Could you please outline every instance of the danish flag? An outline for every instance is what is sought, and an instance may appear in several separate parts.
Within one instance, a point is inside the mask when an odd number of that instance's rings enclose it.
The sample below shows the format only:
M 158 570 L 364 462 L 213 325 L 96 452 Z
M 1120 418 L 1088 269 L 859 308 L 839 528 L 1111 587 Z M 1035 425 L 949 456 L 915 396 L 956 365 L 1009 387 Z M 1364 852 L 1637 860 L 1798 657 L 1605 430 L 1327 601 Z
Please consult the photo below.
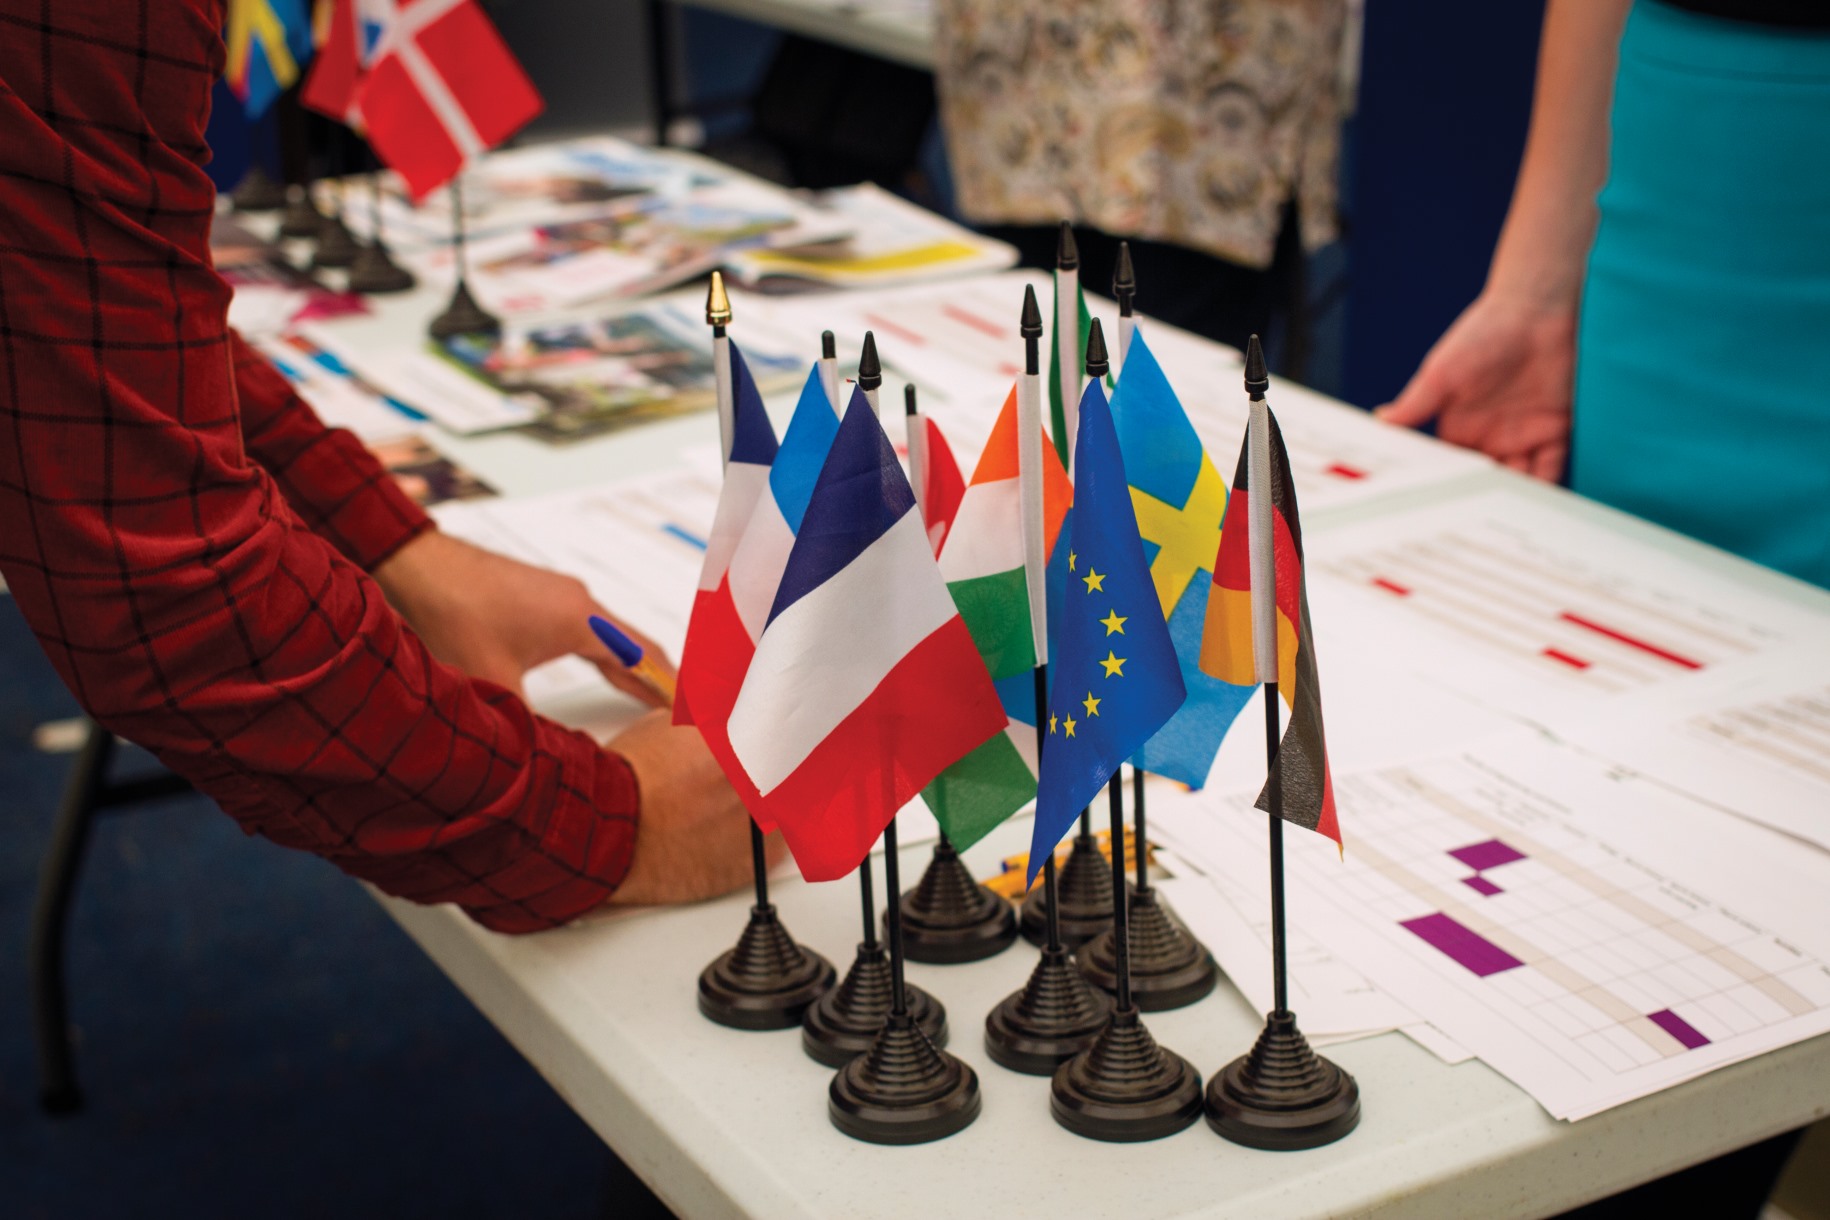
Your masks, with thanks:
M 365 128 L 372 147 L 404 180 L 416 201 L 455 177 L 469 160 L 506 140 L 543 110 L 542 99 L 476 0 L 334 0 L 325 46 L 304 98 L 311 108 Z

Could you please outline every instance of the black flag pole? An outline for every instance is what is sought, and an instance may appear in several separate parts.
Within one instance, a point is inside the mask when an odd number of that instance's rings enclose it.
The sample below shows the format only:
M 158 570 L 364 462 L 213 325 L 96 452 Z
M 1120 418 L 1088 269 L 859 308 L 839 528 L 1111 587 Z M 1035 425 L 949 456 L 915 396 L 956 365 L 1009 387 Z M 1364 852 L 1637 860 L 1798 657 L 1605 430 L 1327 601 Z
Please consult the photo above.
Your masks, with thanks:
M 1017 918 L 1009 902 L 974 879 L 944 831 L 939 836 L 931 858 L 918 884 L 899 897 L 904 930 L 908 959 L 931 964 L 952 964 L 981 960 L 1006 950 L 1017 938 Z M 918 509 L 927 523 L 932 511 L 925 499 L 925 476 L 929 459 L 915 385 L 906 384 L 904 394 L 905 417 L 908 427 L 906 440 Z M 896 902 L 894 890 L 887 897 Z
M 1051 1112 L 1060 1125 L 1084 1137 L 1113 1142 L 1137 1142 L 1165 1137 L 1191 1126 L 1202 1114 L 1201 1077 L 1184 1058 L 1159 1046 L 1143 1023 L 1132 993 L 1128 903 L 1119 903 L 1115 908 L 1111 936 L 1114 962 L 1115 1008 L 1100 1034 L 1089 1047 L 1058 1068 L 1051 1083 Z M 1115 767 L 1107 785 L 1110 821 L 1111 875 L 1115 894 L 1126 886 L 1122 767 Z M 1085 364 L 1088 377 L 1104 378 L 1109 368 L 1100 322 L 1092 321 Z
M 1063 927 L 1063 902 L 1052 849 L 1043 857 L 1042 884 L 1023 905 L 1026 928 L 1033 914 L 1041 939 L 1041 955 L 1025 986 L 999 1003 L 986 1017 L 986 1051 L 1003 1067 L 1034 1075 L 1048 1075 L 1091 1043 L 1102 1028 L 1111 1009 L 1111 999 L 1091 986 L 1073 965 Z M 1020 330 L 1025 342 L 1025 373 L 1019 384 L 1019 443 L 1041 463 L 1039 343 L 1043 325 L 1032 287 L 1026 291 Z M 1044 660 L 1033 670 L 1038 770 L 1046 736 L 1047 706 L 1047 666 Z M 1034 616 L 1043 609 L 1031 602 L 1032 631 L 1045 638 Z M 1040 497 L 1040 489 L 1025 485 L 1024 495 Z M 1039 468 L 1030 475 L 1040 482 Z
M 769 898 L 765 836 L 752 817 L 749 824 L 755 901 L 747 924 L 736 946 L 715 959 L 698 977 L 698 1008 L 708 1019 L 727 1027 L 750 1030 L 788 1029 L 801 1023 L 810 1005 L 832 987 L 837 973 L 824 957 L 798 944 L 782 924 Z M 734 387 L 727 328 L 733 317 L 720 272 L 712 272 L 705 317 L 712 331 L 720 429 L 721 459 L 729 465 L 735 417 Z
M 280 161 L 286 196 L 278 231 L 282 237 L 305 239 L 315 238 L 324 219 L 316 207 L 312 194 L 313 175 L 310 116 L 299 100 L 299 89 L 293 87 L 280 94 L 275 103 L 280 141 Z
M 431 321 L 428 331 L 435 340 L 461 335 L 498 336 L 502 329 L 501 321 L 477 302 L 468 284 L 467 273 L 467 223 L 463 207 L 461 174 L 451 180 L 449 188 L 452 211 L 454 269 L 456 276 L 453 294 L 445 310 Z
M 1130 987 L 1142 1011 L 1164 1011 L 1194 1003 L 1212 992 L 1220 972 L 1210 952 L 1181 922 L 1149 882 L 1144 771 L 1133 764 L 1133 847 L 1136 863 L 1136 878 L 1128 898 Z M 1121 974 L 1114 927 L 1099 934 L 1080 949 L 1076 960 L 1090 981 L 1110 994 L 1116 991 Z M 1127 243 L 1121 240 L 1113 280 L 1113 294 L 1119 304 L 1121 357 L 1127 352 L 1134 327 L 1134 306 L 1137 288 Z
M 417 285 L 417 278 L 394 260 L 384 238 L 382 188 L 380 160 L 371 147 L 369 151 L 367 177 L 369 190 L 370 232 L 368 241 L 363 244 L 350 268 L 348 284 L 351 291 L 371 295 L 384 295 L 410 290 Z
M 1081 811 L 1078 829 L 1053 896 L 1045 889 L 1031 890 L 1021 911 L 1021 934 L 1033 943 L 1043 944 L 1044 903 L 1057 904 L 1062 935 L 1069 948 L 1078 948 L 1111 927 L 1114 899 L 1108 863 L 1099 852 L 1089 807 Z M 1071 452 L 1078 410 L 1078 395 L 1086 371 L 1079 341 L 1079 256 L 1071 225 L 1065 220 L 1060 223 L 1054 280 L 1056 299 L 1056 378 L 1053 392 L 1061 398 L 1064 436 L 1056 438 L 1058 451 L 1068 456 L 1063 463 L 1071 465 Z
M 1275 663 L 1263 688 L 1266 746 L 1274 1007 L 1251 1051 L 1226 1065 L 1210 1079 L 1205 1102 L 1207 1121 L 1218 1134 L 1241 1145 L 1272 1150 L 1298 1150 L 1318 1147 L 1342 1138 L 1356 1128 L 1360 1115 L 1359 1092 L 1353 1076 L 1314 1052 L 1298 1027 L 1288 1003 L 1282 785 L 1277 782 L 1277 764 L 1282 731 Z M 1247 447 L 1268 445 L 1268 410 L 1264 402 L 1269 380 L 1258 335 L 1251 335 L 1247 348 L 1244 379 L 1250 405 Z M 1275 508 L 1260 449 L 1253 452 L 1247 502 L 1254 508 L 1259 496 Z M 1276 549 L 1267 543 L 1260 548 L 1258 535 L 1252 547 L 1270 560 L 1270 572 L 1252 563 L 1253 594 L 1276 587 Z M 1262 639 L 1254 622 L 1255 644 Z M 1261 674 L 1265 664 L 1254 661 Z
M 960 1059 L 938 1048 L 915 1019 L 912 1002 L 913 988 L 906 983 L 902 924 L 898 902 L 888 903 L 888 944 L 890 963 L 890 1009 L 866 1051 L 845 1062 L 829 1085 L 829 1118 L 836 1128 L 853 1138 L 878 1144 L 911 1145 L 943 1138 L 969 1126 L 979 1115 L 982 1103 L 976 1072 Z M 895 817 L 893 812 L 882 834 L 886 888 L 891 895 L 899 892 L 899 858 Z M 864 913 L 868 922 L 873 912 L 868 904 Z
M 803 1020 L 803 1047 L 809 1056 L 828 1066 L 842 1067 L 857 1055 L 869 1050 L 891 1012 L 895 990 L 892 963 L 877 935 L 877 917 L 871 862 L 867 856 L 859 869 L 863 935 L 853 964 L 843 980 L 808 1007 Z M 937 1048 L 945 1045 L 948 1034 L 945 1008 L 926 991 L 911 984 L 904 984 L 907 1014 Z

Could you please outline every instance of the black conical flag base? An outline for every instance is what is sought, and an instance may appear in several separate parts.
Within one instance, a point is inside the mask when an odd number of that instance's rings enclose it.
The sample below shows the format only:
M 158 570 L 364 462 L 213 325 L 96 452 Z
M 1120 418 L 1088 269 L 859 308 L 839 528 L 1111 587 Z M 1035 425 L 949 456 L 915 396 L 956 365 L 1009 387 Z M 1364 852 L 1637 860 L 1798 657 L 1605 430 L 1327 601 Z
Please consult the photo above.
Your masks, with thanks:
M 889 910 L 890 1011 L 865 1053 L 853 1057 L 838 1071 L 829 1088 L 829 1116 L 834 1125 L 847 1135 L 867 1142 L 896 1145 L 923 1143 L 949 1136 L 975 1121 L 982 1104 L 976 1073 L 961 1060 L 937 1048 L 916 1020 L 904 974 L 904 949 L 899 902 Z M 886 889 L 891 895 L 899 892 L 896 826 L 892 819 L 883 831 Z M 866 919 L 871 913 L 868 890 L 864 891 Z
M 1009 996 L 989 1013 L 986 1020 L 986 1048 L 992 1059 L 1008 1069 L 1033 1075 L 1051 1075 L 1062 1064 L 1088 1047 L 1106 1024 L 1112 1009 L 1112 998 L 1093 988 L 1074 966 L 1065 947 L 1045 948 L 1025 987 Z
M 803 1046 L 808 1056 L 831 1067 L 842 1067 L 871 1048 L 892 1011 L 892 976 L 888 956 L 881 945 L 860 944 L 856 959 L 843 980 L 808 1007 L 803 1019 Z M 915 1024 L 935 1048 L 945 1047 L 948 1034 L 945 1007 L 925 991 L 905 982 L 906 1005 Z
M 1211 954 L 1174 914 L 1154 887 L 1132 891 L 1129 900 L 1129 916 L 1131 988 L 1134 1001 L 1141 1011 L 1164 1011 L 1182 1007 L 1202 999 L 1213 990 L 1220 973 Z M 1114 932 L 1109 929 L 1080 948 L 1076 956 L 1079 967 L 1092 984 L 1111 994 L 1117 992 L 1117 958 Z
M 924 1143 L 951 1135 L 971 1124 L 981 1111 L 981 1097 L 976 1073 L 961 1060 L 936 1048 L 909 1014 L 891 1014 L 866 1053 L 852 1058 L 835 1076 L 829 1088 L 829 1116 L 836 1127 L 853 1138 L 878 1144 L 901 1145 Z
M 427 330 L 434 339 L 443 339 L 461 335 L 499 335 L 503 327 L 500 319 L 481 307 L 474 298 L 466 280 L 460 278 L 447 309 L 431 321 Z
M 993 956 L 1013 944 L 1017 937 L 1017 919 L 1010 902 L 975 881 L 949 841 L 943 834 L 918 885 L 900 896 L 906 956 L 911 960 L 933 964 L 952 964 L 974 961 Z
M 230 197 L 235 211 L 239 213 L 254 213 L 275 211 L 285 206 L 287 200 L 285 188 L 270 177 L 259 165 L 252 165 Z
M 350 291 L 366 295 L 382 295 L 407 291 L 416 286 L 416 276 L 394 261 L 385 243 L 378 238 L 361 248 L 349 270 L 348 285 Z
M 822 956 L 797 944 L 780 922 L 772 905 L 755 905 L 738 945 L 718 958 L 701 973 L 698 986 L 698 1007 L 707 1018 L 726 1027 L 749 1030 L 788 1029 L 800 1023 L 808 1007 L 835 982 L 836 971 Z
M 362 252 L 362 248 L 347 227 L 339 214 L 334 213 L 325 217 L 316 235 L 315 247 L 311 262 L 311 269 L 331 268 L 338 269 L 351 267 Z
M 287 198 L 279 227 L 280 236 L 292 238 L 316 238 L 325 219 L 312 200 L 309 185 L 287 187 Z
M 1057 1069 L 1051 1085 L 1051 1113 L 1063 1127 L 1085 1137 L 1112 1142 L 1146 1141 L 1174 1134 L 1193 1124 L 1202 1114 L 1201 1076 L 1183 1058 L 1157 1045 L 1135 1007 L 1115 1012 L 1092 1046 Z
M 1353 1077 L 1311 1049 L 1290 1012 L 1273 1012 L 1250 1053 L 1233 1061 L 1212 1078 L 1206 1094 L 1206 1120 L 1215 1131 L 1232 1142 L 1267 1150 L 1302 1150 L 1326 1145 L 1352 1132 L 1360 1118 L 1359 1091 Z
M 1113 891 L 1110 867 L 1091 833 L 1083 831 L 1075 840 L 1058 882 L 1060 931 L 1062 942 L 1070 949 L 1076 948 L 1109 929 L 1113 920 Z M 1046 938 L 1047 896 L 1043 887 L 1035 887 L 1022 903 L 1021 934 L 1033 944 L 1042 945 Z

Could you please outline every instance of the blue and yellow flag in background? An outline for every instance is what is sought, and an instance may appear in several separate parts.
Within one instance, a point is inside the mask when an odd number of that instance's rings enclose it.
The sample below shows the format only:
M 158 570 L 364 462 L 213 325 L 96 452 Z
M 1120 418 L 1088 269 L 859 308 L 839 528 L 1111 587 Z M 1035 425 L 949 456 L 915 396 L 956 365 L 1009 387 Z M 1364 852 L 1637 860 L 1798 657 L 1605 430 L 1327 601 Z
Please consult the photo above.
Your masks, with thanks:
M 1080 405 L 1074 469 L 1075 505 L 1056 553 L 1067 547 L 1065 587 L 1050 610 L 1057 642 L 1052 646 L 1047 732 L 1044 739 L 1029 869 L 1030 883 L 1078 815 L 1120 767 L 1169 720 L 1186 697 L 1182 674 L 1139 535 L 1117 437 L 1103 388 L 1097 379 L 1086 387 Z
M 1186 685 L 1187 700 L 1166 725 L 1137 752 L 1133 765 L 1197 788 L 1203 787 L 1222 739 L 1253 691 L 1214 678 L 1200 670 L 1203 633 L 1228 491 L 1140 330 L 1133 335 L 1110 407 L 1144 552 Z
M 259 118 L 280 94 L 296 82 L 313 49 L 313 31 L 306 0 L 229 0 L 225 38 L 227 57 L 224 78 L 249 118 Z

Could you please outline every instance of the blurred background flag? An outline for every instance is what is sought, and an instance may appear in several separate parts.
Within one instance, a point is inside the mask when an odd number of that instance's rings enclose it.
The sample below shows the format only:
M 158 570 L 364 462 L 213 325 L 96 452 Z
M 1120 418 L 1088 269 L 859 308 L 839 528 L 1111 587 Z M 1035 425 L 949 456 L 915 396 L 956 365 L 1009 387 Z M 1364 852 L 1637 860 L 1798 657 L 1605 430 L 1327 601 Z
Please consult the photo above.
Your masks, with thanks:
M 310 60 L 313 48 L 312 24 L 305 0 L 229 0 L 225 33 L 226 62 L 224 79 L 250 119 L 261 117 L 281 93 L 298 81 L 302 67 Z
M 1086 386 L 1079 409 L 1079 436 L 1075 446 L 1074 507 L 1063 542 L 1067 549 L 1065 587 L 1049 611 L 1057 626 L 1051 648 L 1047 735 L 1042 761 L 1028 878 L 1032 885 L 1043 861 L 1117 769 L 1166 723 L 1185 700 L 1185 686 L 1139 535 L 1117 437 L 1102 384 L 1096 379 Z
M 395 0 L 390 12 L 376 19 L 373 9 L 358 4 L 355 31 L 362 38 L 370 26 L 379 26 L 379 36 L 357 81 L 353 101 L 376 153 L 402 177 L 416 201 L 457 175 L 472 158 L 502 143 L 542 111 L 543 100 L 476 0 Z
M 1253 691 L 1202 673 L 1200 659 L 1214 563 L 1227 506 L 1227 489 L 1140 330 L 1134 334 L 1110 407 L 1140 535 L 1159 602 L 1164 609 L 1188 696 L 1186 702 L 1131 760 L 1136 766 L 1197 788 L 1203 787 L 1223 737 Z
M 855 870 L 893 815 L 942 770 L 1002 730 L 1007 721 L 993 684 L 940 574 L 909 484 L 875 414 L 861 394 L 854 394 L 809 501 L 770 615 L 729 722 L 730 744 L 809 881 L 834 880 Z
M 312 20 L 316 54 L 299 99 L 307 107 L 358 130 L 365 125 L 357 101 L 363 74 L 372 60 L 393 11 L 393 0 L 322 0 Z
M 1036 796 L 1036 770 L 1034 669 L 1037 659 L 1028 596 L 1021 514 L 1017 393 L 1011 390 L 962 499 L 939 564 L 950 593 L 997 688 L 1006 717 L 1005 729 L 942 772 L 922 794 L 955 848 L 966 849 Z M 1045 435 L 1042 440 L 1044 554 L 1055 545 L 1072 494 L 1064 468 Z
M 1257 683 L 1276 682 L 1291 715 L 1256 807 L 1342 843 L 1327 760 L 1315 652 L 1307 604 L 1300 521 L 1289 462 L 1278 425 L 1262 397 L 1254 397 L 1215 564 L 1200 664 L 1207 674 L 1249 691 Z M 1259 395 L 1268 380 L 1258 339 L 1254 334 L 1247 351 L 1246 379 Z

